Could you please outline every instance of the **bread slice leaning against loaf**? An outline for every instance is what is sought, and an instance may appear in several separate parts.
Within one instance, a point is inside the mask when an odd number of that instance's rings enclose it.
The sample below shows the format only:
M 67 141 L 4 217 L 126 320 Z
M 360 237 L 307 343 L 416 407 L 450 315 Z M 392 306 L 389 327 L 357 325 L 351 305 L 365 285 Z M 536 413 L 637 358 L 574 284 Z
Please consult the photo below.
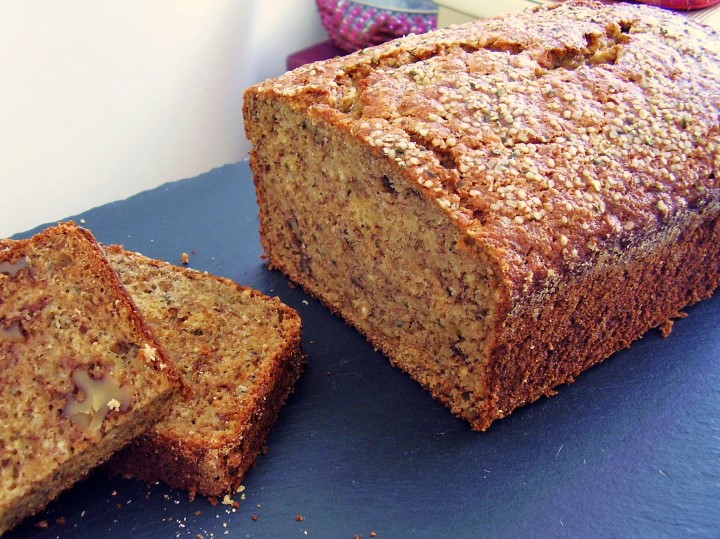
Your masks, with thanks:
M 413 35 L 339 58 L 310 64 L 246 90 L 243 123 L 253 147 L 250 160 L 260 208 L 260 237 L 271 267 L 280 269 L 365 334 L 372 343 L 475 429 L 486 429 L 491 422 L 544 395 L 630 343 L 654 326 L 663 325 L 685 306 L 711 294 L 720 281 L 720 38 L 714 30 L 665 10 L 640 5 L 574 0 L 418 35 Z
M 36 512 L 141 432 L 145 431 L 166 414 L 181 385 L 180 379 L 163 351 L 150 332 L 92 234 L 70 222 L 46 229 L 29 240 L 0 241 L 0 418 L 0 534 Z
M 220 496 L 236 489 L 263 446 L 267 435 L 301 371 L 305 359 L 301 351 L 301 322 L 297 313 L 279 301 L 226 279 L 150 259 L 111 245 L 106 250 L 110 261 L 158 339 L 173 357 L 193 395 L 189 402 L 183 402 L 173 408 L 167 418 L 144 434 L 113 458 L 109 466 L 113 471 L 148 481 L 162 481 L 173 487 L 208 496 Z

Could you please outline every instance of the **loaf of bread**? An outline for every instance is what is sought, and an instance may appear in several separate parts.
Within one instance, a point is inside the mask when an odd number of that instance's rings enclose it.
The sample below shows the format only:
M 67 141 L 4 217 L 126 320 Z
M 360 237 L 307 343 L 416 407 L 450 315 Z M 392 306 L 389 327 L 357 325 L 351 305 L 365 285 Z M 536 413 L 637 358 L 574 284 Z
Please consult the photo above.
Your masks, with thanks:
M 181 386 L 180 378 L 147 328 L 100 247 L 89 232 L 69 222 L 50 228 L 28 240 L 0 242 L 0 419 L 0 534 L 37 511 L 134 437 L 149 428 L 167 412 Z
M 370 342 L 474 428 L 481 430 L 518 407 L 548 394 L 656 326 L 669 331 L 671 320 L 686 306 L 712 294 L 720 279 L 720 200 L 717 175 L 720 162 L 720 38 L 709 28 L 658 8 L 629 4 L 608 5 L 578 0 L 404 38 L 340 58 L 310 64 L 246 90 L 244 116 L 259 207 L 261 239 L 271 267 L 278 268 L 362 332 Z
M 304 362 L 300 347 L 301 323 L 296 312 L 279 301 L 223 278 L 172 265 L 112 246 L 106 249 L 110 261 L 161 344 L 173 358 L 193 394 L 189 401 L 177 403 L 166 418 L 114 456 L 109 465 L 112 471 L 153 482 L 162 481 L 174 487 L 209 496 L 220 496 L 236 489 L 261 450 L 270 429 L 301 371 Z

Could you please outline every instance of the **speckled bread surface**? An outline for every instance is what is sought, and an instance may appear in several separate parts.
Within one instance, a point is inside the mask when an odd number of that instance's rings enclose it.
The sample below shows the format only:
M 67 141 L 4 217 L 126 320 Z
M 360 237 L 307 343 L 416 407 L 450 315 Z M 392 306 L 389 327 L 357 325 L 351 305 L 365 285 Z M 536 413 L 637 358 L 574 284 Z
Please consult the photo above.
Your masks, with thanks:
M 89 232 L 71 223 L 62 223 L 26 240 L 0 242 L 0 454 L 0 534 L 37 511 L 134 437 L 165 415 L 181 384 L 178 375 L 144 323 L 98 244 Z
M 719 128 L 720 38 L 713 30 L 665 10 L 633 4 L 605 5 L 579 0 L 404 38 L 344 57 L 307 65 L 246 90 L 244 116 L 260 213 L 260 233 L 271 267 L 280 269 L 358 329 L 379 349 L 478 431 L 522 405 L 546 395 L 656 326 L 668 333 L 672 320 L 685 306 L 711 295 L 720 280 Z
M 300 374 L 304 361 L 301 351 L 301 323 L 298 314 L 278 300 L 237 284 L 230 280 L 155 260 L 112 246 L 107 249 L 109 259 L 161 344 L 172 356 L 192 393 L 189 401 L 177 403 L 166 418 L 133 442 L 110 461 L 112 471 L 150 481 L 162 481 L 174 487 L 209 496 L 229 494 L 239 487 L 246 471 L 254 463 L 279 412 Z

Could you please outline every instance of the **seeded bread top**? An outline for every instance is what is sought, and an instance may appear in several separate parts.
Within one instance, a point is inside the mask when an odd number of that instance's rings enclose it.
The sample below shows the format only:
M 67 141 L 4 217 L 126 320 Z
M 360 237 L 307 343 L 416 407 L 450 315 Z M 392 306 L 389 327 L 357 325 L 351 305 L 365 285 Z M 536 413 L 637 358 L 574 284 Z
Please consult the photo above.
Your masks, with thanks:
M 444 211 L 481 246 L 506 263 L 498 267 L 519 289 L 594 263 L 603 252 L 615 252 L 653 240 L 661 229 L 672 229 L 698 215 L 718 211 L 720 79 L 720 38 L 713 30 L 675 14 L 652 7 L 622 4 L 611 6 L 578 0 L 402 39 L 336 59 L 310 64 L 253 88 L 250 93 L 281 96 L 307 111 L 310 120 L 323 118 L 361 140 L 376 155 L 392 159 L 398 171 Z

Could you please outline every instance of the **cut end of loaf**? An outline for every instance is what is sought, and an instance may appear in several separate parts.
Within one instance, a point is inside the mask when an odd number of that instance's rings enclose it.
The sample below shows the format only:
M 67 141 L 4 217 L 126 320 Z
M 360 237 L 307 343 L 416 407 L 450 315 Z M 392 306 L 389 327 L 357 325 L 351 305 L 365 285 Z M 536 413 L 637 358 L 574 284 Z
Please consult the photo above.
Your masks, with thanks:
M 417 187 L 398 177 L 396 171 L 379 158 L 367 160 L 364 144 L 345 141 L 324 126 L 309 123 L 303 115 L 280 102 L 264 109 L 258 125 L 273 122 L 273 135 L 264 139 L 253 158 L 253 163 L 267 162 L 276 167 L 271 186 L 258 181 L 258 198 L 261 209 L 261 235 L 271 266 L 279 268 L 358 329 L 397 366 L 410 373 L 444 403 L 469 418 L 477 416 L 484 392 L 485 371 L 496 304 L 506 301 L 495 267 L 473 244 L 468 242 L 437 208 L 426 204 Z

